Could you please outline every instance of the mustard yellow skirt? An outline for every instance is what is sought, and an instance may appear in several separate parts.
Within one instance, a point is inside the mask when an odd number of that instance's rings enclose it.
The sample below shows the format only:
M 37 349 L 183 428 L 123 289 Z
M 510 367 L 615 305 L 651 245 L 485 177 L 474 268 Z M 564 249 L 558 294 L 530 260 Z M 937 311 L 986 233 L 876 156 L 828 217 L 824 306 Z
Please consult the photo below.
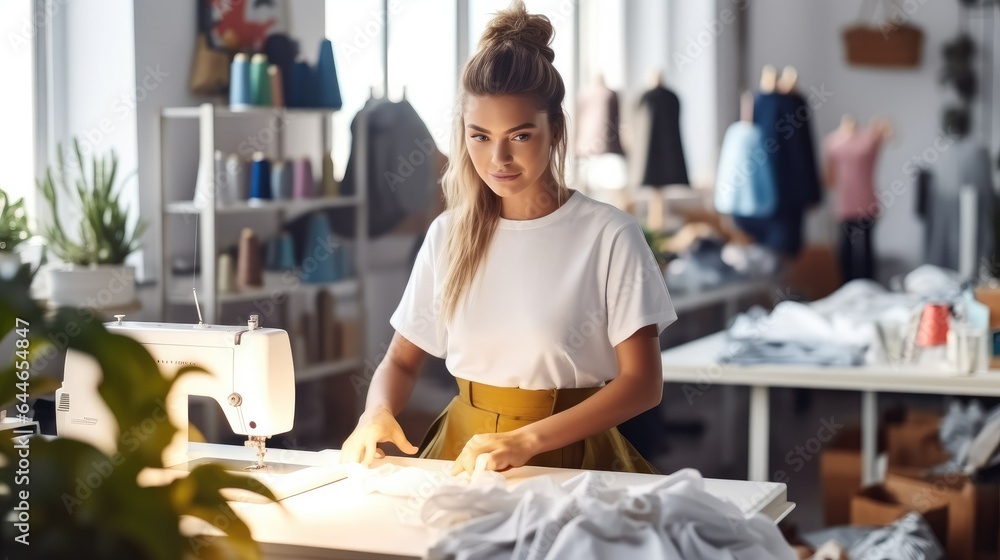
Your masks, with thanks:
M 498 433 L 511 431 L 570 408 L 580 403 L 598 391 L 601 387 L 576 389 L 538 390 L 498 387 L 457 378 L 459 393 L 432 424 L 419 447 L 419 458 L 455 460 L 471 437 L 481 433 Z M 615 427 L 565 447 L 536 455 L 526 464 L 535 466 L 659 474 L 637 451 Z

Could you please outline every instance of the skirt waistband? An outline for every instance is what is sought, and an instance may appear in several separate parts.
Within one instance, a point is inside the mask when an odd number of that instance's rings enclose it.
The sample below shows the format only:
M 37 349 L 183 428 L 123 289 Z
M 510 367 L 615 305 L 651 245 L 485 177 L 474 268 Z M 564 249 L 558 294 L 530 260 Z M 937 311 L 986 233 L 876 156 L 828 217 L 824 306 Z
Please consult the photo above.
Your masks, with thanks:
M 473 407 L 506 416 L 541 419 L 566 410 L 582 402 L 600 390 L 603 387 L 542 390 L 534 390 L 493 386 L 456 377 L 461 401 Z

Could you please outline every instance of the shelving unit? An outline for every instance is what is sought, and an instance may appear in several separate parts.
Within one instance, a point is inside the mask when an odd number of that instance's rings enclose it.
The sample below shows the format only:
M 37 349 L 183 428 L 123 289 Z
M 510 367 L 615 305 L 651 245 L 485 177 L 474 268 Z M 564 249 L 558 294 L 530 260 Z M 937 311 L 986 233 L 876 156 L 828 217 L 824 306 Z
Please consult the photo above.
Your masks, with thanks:
M 205 104 L 197 107 L 163 108 L 160 117 L 161 238 L 163 242 L 161 280 L 161 298 L 165 313 L 173 306 L 194 306 L 192 287 L 196 286 L 203 319 L 209 323 L 226 322 L 224 306 L 280 301 L 290 316 L 297 306 L 301 312 L 310 308 L 303 298 L 315 298 L 320 289 L 330 292 L 338 304 L 345 299 L 356 301 L 357 347 L 345 351 L 353 356 L 364 356 L 365 309 L 363 292 L 367 235 L 366 189 L 359 187 L 357 195 L 274 201 L 242 201 L 228 205 L 217 205 L 214 199 L 214 188 L 200 189 L 209 194 L 203 201 L 178 200 L 178 186 L 167 181 L 165 153 L 168 121 L 194 119 L 198 120 L 199 140 L 198 148 L 199 168 L 197 182 L 214 181 L 216 147 L 218 143 L 217 125 L 220 120 L 230 122 L 235 119 L 246 119 L 252 122 L 269 122 L 275 138 L 268 145 L 274 158 L 284 159 L 284 133 L 288 122 L 299 119 L 320 119 L 321 154 L 329 154 L 331 149 L 330 120 L 334 111 L 322 109 L 286 109 L 258 107 L 238 111 Z M 219 222 L 224 220 L 237 227 L 252 227 L 266 216 L 273 216 L 281 226 L 312 212 L 339 207 L 352 207 L 356 213 L 356 228 L 352 251 L 354 277 L 330 283 L 307 283 L 290 271 L 265 271 L 263 286 L 257 289 L 228 293 L 218 293 L 216 261 L 219 250 Z M 199 274 L 172 274 L 170 241 L 171 216 L 197 216 Z M 363 359 L 356 357 L 308 363 L 305 356 L 297 352 L 293 355 L 297 382 L 311 381 L 334 375 L 358 371 L 363 365 Z M 357 185 L 367 185 L 362 168 Z M 289 319 L 289 326 L 298 324 L 295 319 Z

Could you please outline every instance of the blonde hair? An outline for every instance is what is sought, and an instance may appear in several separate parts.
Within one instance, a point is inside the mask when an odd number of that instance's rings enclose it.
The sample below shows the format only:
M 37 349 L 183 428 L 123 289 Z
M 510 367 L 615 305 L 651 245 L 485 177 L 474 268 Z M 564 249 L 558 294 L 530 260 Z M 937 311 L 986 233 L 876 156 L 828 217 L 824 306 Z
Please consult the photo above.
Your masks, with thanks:
M 553 64 L 555 53 L 549 45 L 553 35 L 553 27 L 547 16 L 528 14 L 522 0 L 514 0 L 506 10 L 498 12 L 488 25 L 479 42 L 477 51 L 464 66 L 460 82 L 453 127 L 451 158 L 443 178 L 443 189 L 450 220 L 445 253 L 447 262 L 443 293 L 443 320 L 451 317 L 471 287 L 494 234 L 500 217 L 501 201 L 477 173 L 466 146 L 463 110 L 469 96 L 529 95 L 536 99 L 540 110 L 547 113 L 552 134 L 548 173 L 555 182 L 559 206 L 567 195 L 564 177 L 567 145 L 566 117 L 562 107 L 565 91 L 563 80 Z

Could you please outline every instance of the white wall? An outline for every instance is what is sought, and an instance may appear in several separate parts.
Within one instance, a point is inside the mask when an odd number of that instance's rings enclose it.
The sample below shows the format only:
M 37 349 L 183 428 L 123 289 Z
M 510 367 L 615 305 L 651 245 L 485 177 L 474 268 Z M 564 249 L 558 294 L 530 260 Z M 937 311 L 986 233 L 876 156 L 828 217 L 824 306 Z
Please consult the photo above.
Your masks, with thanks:
M 819 0 L 755 0 L 749 10 L 749 61 L 752 80 L 756 80 L 763 65 L 769 63 L 780 67 L 789 63 L 799 70 L 799 90 L 807 94 L 813 88 L 824 87 L 833 94 L 815 113 L 814 132 L 818 140 L 836 127 L 843 113 L 851 113 L 862 122 L 877 114 L 886 115 L 896 125 L 896 136 L 883 151 L 877 173 L 877 185 L 885 199 L 885 212 L 875 229 L 875 249 L 881 264 L 881 277 L 911 269 L 922 262 L 922 226 L 914 213 L 914 192 L 907 162 L 926 157 L 936 158 L 933 147 L 938 130 L 944 93 L 937 83 L 937 74 L 942 66 L 941 45 L 957 33 L 959 22 L 958 2 L 918 0 L 899 3 L 906 9 L 914 8 L 911 21 L 925 31 L 923 64 L 916 70 L 872 70 L 849 66 L 843 61 L 839 32 L 858 18 L 857 2 L 831 2 Z M 831 228 L 817 225 L 815 219 L 809 232 L 812 239 L 820 241 Z M 979 30 L 973 29 L 974 37 L 979 38 Z

